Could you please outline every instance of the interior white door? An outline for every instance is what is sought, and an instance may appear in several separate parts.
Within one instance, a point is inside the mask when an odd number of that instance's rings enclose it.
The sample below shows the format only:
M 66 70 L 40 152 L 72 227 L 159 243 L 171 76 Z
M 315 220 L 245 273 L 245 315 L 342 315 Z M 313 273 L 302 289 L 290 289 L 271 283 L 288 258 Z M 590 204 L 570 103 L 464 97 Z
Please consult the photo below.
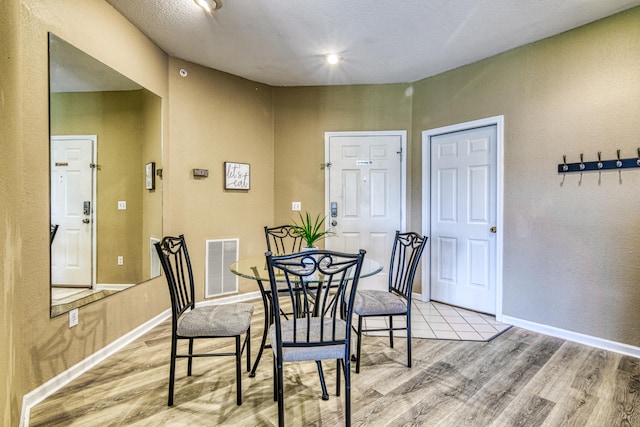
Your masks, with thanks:
M 403 132 L 390 133 L 386 132 L 368 132 L 360 133 L 328 133 L 326 137 L 328 152 L 328 183 L 327 208 L 329 225 L 336 234 L 327 239 L 325 246 L 333 250 L 348 252 L 356 252 L 361 248 L 367 251 L 366 257 L 378 261 L 385 267 L 383 272 L 360 282 L 360 288 L 386 289 L 388 285 L 387 268 L 396 230 L 402 230 L 404 193 L 402 176 L 403 166 L 402 153 L 405 135 Z
M 93 180 L 93 154 L 95 138 L 89 137 L 51 137 L 51 223 L 60 225 L 51 246 L 51 273 L 52 285 L 92 287 L 92 241 L 94 221 Z
M 496 125 L 487 126 L 434 136 L 430 138 L 431 162 L 431 203 L 431 237 L 431 299 L 450 304 L 492 314 L 496 314 L 496 252 L 497 160 Z

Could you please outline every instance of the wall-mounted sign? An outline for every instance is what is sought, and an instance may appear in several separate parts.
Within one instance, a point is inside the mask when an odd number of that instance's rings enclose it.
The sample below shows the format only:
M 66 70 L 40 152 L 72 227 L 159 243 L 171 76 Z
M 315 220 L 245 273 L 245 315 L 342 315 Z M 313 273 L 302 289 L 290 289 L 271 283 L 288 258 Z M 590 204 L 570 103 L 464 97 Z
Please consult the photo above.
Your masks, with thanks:
M 225 190 L 250 190 L 250 165 L 247 163 L 224 162 L 225 186 Z

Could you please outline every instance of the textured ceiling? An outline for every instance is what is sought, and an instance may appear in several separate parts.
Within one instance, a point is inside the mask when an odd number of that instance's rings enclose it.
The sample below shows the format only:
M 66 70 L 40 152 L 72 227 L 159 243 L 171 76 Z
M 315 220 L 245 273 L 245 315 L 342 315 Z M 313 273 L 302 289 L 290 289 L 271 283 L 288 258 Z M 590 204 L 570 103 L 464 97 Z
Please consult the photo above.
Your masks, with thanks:
M 223 7 L 211 14 L 206 13 L 191 0 L 106 0 L 171 56 L 267 84 L 279 86 L 295 86 L 392 83 L 413 82 L 597 20 L 640 4 L 640 0 L 313 0 L 223 0 Z M 344 60 L 337 66 L 331 67 L 324 63 L 323 56 L 336 51 Z

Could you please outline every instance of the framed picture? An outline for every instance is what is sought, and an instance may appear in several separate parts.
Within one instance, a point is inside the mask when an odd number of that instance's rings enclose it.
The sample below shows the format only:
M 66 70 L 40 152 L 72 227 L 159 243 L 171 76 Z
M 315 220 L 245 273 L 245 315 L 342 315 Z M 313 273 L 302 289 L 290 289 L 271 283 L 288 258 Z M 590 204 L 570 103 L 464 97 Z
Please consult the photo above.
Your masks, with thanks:
M 225 190 L 250 190 L 250 165 L 246 163 L 224 162 Z
M 155 190 L 155 162 L 150 162 L 145 165 L 145 188 L 148 190 Z

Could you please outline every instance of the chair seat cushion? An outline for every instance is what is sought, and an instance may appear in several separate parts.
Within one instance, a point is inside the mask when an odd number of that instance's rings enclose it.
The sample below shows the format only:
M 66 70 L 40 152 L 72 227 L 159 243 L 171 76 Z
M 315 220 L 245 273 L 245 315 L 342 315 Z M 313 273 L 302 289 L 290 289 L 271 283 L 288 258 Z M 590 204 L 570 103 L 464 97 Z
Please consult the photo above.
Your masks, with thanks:
M 402 314 L 407 312 L 407 303 L 405 299 L 393 293 L 387 291 L 371 290 L 358 290 L 355 297 L 353 309 L 355 314 L 362 316 L 391 315 L 392 314 Z
M 328 345 L 301 347 L 285 347 L 283 344 L 283 361 L 287 362 L 298 361 L 310 361 L 330 359 L 341 359 L 345 357 L 345 344 L 334 344 Z M 283 320 L 281 324 L 282 332 L 282 339 L 283 343 L 294 342 L 294 323 L 293 319 L 287 320 Z M 310 321 L 310 333 L 309 342 L 320 342 L 320 328 L 321 322 L 319 317 L 313 317 Z M 307 341 L 307 319 L 297 319 L 296 325 L 297 329 L 296 336 L 296 341 L 303 343 Z M 332 340 L 333 336 L 333 318 L 325 318 L 324 322 L 323 337 L 324 341 Z M 340 319 L 336 319 L 335 332 L 335 340 L 343 340 L 345 336 L 346 326 L 346 322 Z M 270 338 L 274 354 L 276 354 L 276 332 L 275 323 L 270 326 Z
M 183 314 L 178 322 L 177 335 L 185 337 L 221 337 L 241 335 L 247 331 L 249 327 L 254 308 L 253 304 L 237 303 L 232 304 L 227 304 L 200 306 Z

